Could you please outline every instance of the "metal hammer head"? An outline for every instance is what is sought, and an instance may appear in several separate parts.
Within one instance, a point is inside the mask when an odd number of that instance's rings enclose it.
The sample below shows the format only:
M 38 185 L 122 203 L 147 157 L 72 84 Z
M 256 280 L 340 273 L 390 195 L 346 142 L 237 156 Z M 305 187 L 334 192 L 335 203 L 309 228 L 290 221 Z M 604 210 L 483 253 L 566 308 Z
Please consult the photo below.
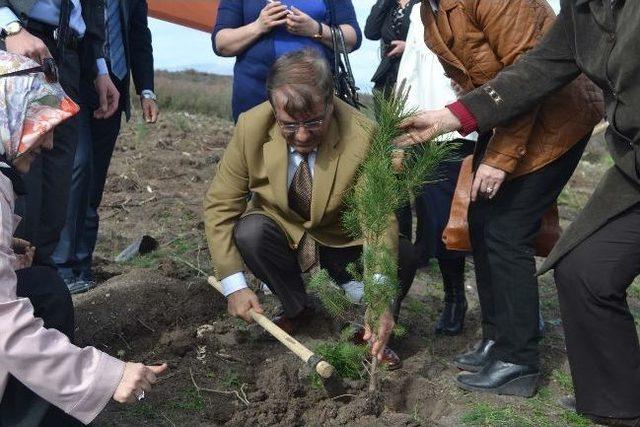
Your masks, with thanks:
M 318 355 L 314 354 L 307 361 L 307 365 L 318 373 L 322 382 L 323 386 L 329 397 L 337 397 L 345 394 L 345 390 L 342 382 L 332 365 L 325 361 Z

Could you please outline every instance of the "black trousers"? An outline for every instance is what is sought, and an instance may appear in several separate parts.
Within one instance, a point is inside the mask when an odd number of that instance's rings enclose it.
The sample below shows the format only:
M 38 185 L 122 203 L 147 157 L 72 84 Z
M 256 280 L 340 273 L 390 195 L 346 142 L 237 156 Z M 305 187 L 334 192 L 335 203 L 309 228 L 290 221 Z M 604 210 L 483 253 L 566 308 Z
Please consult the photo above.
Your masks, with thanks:
M 56 270 L 50 267 L 38 266 L 17 271 L 17 296 L 29 299 L 34 307 L 34 316 L 43 319 L 45 328 L 59 330 L 73 341 L 74 329 L 74 314 L 72 301 L 67 287 L 57 274 Z M 82 426 L 83 424 L 38 396 L 14 377 L 10 376 L 3 398 L 0 404 L 0 427 L 51 427 Z
M 74 156 L 78 138 L 78 120 L 76 115 L 58 126 L 54 131 L 53 149 L 42 153 L 33 163 L 30 172 L 23 177 L 28 194 L 18 199 L 16 203 L 16 213 L 23 218 L 16 232 L 16 236 L 30 241 L 36 248 L 34 265 L 53 265 L 51 255 L 57 246 L 60 234 L 65 224 L 67 206 Z M 81 69 L 78 52 L 70 48 L 65 48 L 64 57 L 60 57 L 54 41 L 50 36 L 33 32 L 44 41 L 59 67 L 59 80 L 64 90 L 74 101 L 79 102 L 79 82 Z
M 577 410 L 582 413 L 605 417 L 628 418 L 640 417 L 640 347 L 635 323 L 626 301 L 627 290 L 636 276 L 640 275 L 640 205 L 636 205 L 612 220 L 572 250 L 555 267 L 555 278 L 558 291 L 566 345 L 575 391 Z
M 258 214 L 253 214 L 240 219 L 234 228 L 234 237 L 236 245 L 248 267 L 254 275 L 264 282 L 279 299 L 287 317 L 294 317 L 310 305 L 295 252 L 289 247 L 286 236 L 278 225 L 268 217 Z M 343 284 L 353 279 L 345 268 L 351 263 L 358 262 L 362 251 L 362 246 L 335 248 L 320 246 L 319 251 L 320 265 L 327 270 L 337 284 Z M 398 273 L 401 288 L 395 308 L 395 315 L 398 316 L 400 303 L 408 291 L 413 281 L 417 267 L 417 259 L 413 251 L 413 246 L 407 239 L 401 238 L 400 242 L 398 262 L 399 266 Z
M 493 352 L 500 361 L 533 366 L 539 366 L 539 296 L 536 272 L 534 242 L 544 214 L 556 199 L 576 168 L 588 139 L 586 136 L 568 152 L 540 170 L 505 182 L 493 200 L 480 199 L 469 207 L 469 223 L 478 292 L 482 316 L 483 337 L 497 341 Z

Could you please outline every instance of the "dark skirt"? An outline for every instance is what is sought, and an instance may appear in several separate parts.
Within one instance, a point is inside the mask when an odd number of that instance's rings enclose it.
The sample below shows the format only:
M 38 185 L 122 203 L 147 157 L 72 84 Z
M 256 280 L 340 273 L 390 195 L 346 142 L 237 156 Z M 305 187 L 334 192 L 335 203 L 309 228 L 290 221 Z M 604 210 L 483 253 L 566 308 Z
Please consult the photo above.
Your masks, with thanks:
M 442 163 L 438 170 L 438 180 L 424 185 L 421 191 L 415 196 L 416 228 L 416 235 L 415 248 L 422 265 L 432 258 L 443 259 L 453 259 L 466 256 L 466 252 L 448 250 L 442 240 L 442 235 L 448 221 L 453 197 L 463 157 L 473 153 L 474 142 L 466 140 L 458 140 L 461 144 L 459 149 L 455 154 L 455 160 Z M 407 206 L 398 212 L 398 218 L 401 234 L 411 234 L 411 207 Z

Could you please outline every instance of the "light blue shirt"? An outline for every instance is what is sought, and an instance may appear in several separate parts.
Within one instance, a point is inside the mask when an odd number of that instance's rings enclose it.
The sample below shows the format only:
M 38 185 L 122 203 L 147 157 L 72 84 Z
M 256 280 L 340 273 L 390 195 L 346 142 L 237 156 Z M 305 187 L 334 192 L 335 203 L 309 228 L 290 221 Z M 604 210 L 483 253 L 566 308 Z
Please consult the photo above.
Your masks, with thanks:
M 54 26 L 58 26 L 59 22 L 61 0 L 37 0 L 28 14 L 29 18 Z M 70 27 L 79 37 L 83 37 L 86 30 L 86 26 L 82 14 L 82 10 L 80 0 L 71 0 L 72 6 L 70 13 Z M 0 10 L 0 27 L 4 28 L 10 23 L 19 20 L 9 7 L 2 7 Z
M 238 272 L 220 280 L 223 288 L 223 293 L 225 297 L 237 291 L 248 287 L 246 279 L 243 272 Z M 287 186 L 290 187 L 295 173 L 303 158 L 304 157 L 297 152 L 291 147 L 289 147 L 287 178 Z M 308 154 L 308 160 L 309 166 L 313 179 L 317 153 L 317 149 Z

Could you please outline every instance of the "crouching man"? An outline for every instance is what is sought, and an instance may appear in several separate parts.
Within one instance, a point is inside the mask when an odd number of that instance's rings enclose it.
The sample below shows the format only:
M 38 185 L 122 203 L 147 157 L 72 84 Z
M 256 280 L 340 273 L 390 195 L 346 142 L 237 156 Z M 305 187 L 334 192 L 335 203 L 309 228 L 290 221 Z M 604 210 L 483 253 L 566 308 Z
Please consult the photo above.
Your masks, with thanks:
M 317 264 L 328 271 L 337 284 L 344 284 L 352 280 L 346 269 L 347 265 L 358 260 L 362 251 L 361 242 L 353 239 L 341 225 L 341 215 L 344 209 L 344 195 L 352 186 L 358 168 L 369 146 L 367 127 L 371 125 L 359 112 L 333 96 L 332 73 L 326 61 L 314 50 L 306 49 L 284 55 L 275 62 L 268 76 L 267 85 L 269 100 L 241 115 L 235 131 L 204 201 L 205 230 L 216 273 L 223 286 L 230 314 L 251 322 L 249 309 L 262 312 L 257 296 L 247 286 L 244 274 L 244 264 L 280 299 L 284 311 L 274 319 L 275 324 L 290 333 L 314 313 L 301 276 Z M 399 274 L 402 297 L 411 285 L 416 269 L 415 257 L 408 241 L 399 241 L 396 220 L 391 218 L 388 235 L 390 247 L 399 248 Z M 395 323 L 391 308 L 382 318 L 376 342 L 372 343 L 372 352 L 392 368 L 399 366 L 400 360 L 386 345 Z

